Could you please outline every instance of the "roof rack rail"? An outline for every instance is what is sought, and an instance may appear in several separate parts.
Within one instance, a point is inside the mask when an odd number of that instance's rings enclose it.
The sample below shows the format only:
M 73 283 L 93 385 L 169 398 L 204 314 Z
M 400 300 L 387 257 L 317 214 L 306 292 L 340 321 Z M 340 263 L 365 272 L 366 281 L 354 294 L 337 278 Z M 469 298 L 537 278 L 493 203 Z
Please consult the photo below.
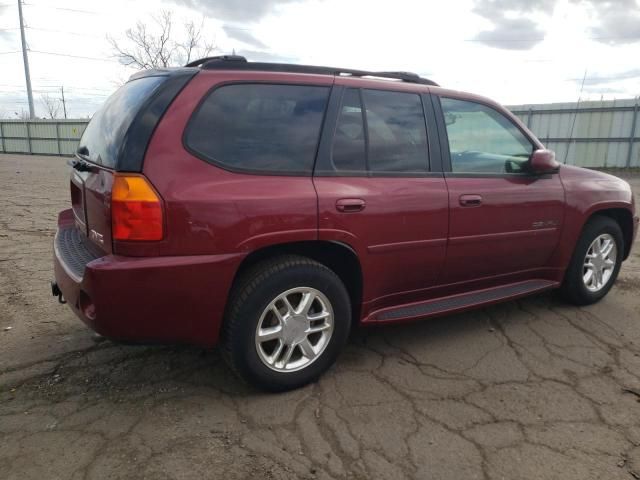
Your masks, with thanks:
M 201 66 L 202 69 L 213 70 L 235 69 L 253 71 L 262 71 L 296 73 L 319 74 L 338 76 L 373 77 L 393 79 L 411 83 L 415 83 L 434 86 L 439 86 L 436 82 L 422 77 L 415 73 L 409 72 L 383 71 L 370 71 L 295 64 L 256 62 L 248 62 L 245 57 L 234 55 L 225 55 L 223 56 L 208 57 L 191 62 L 185 66 L 190 67 Z
M 247 62 L 247 59 L 245 57 L 236 55 L 223 55 L 217 56 L 206 57 L 199 59 L 193 61 L 186 64 L 185 67 L 195 67 L 200 66 L 208 62 L 213 61 L 238 62 Z

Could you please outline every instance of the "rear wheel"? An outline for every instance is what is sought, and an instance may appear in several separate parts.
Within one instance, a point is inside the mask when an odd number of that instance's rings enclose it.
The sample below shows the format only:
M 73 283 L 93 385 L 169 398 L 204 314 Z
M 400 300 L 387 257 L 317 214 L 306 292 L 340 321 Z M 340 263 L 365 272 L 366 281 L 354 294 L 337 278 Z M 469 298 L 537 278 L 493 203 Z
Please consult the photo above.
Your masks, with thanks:
M 587 305 L 597 302 L 607 294 L 617 277 L 621 264 L 624 244 L 622 231 L 619 225 L 612 218 L 601 216 L 596 216 L 587 223 L 578 242 L 564 280 L 562 291 L 566 299 L 577 305 Z
M 279 391 L 297 388 L 315 380 L 333 364 L 348 337 L 351 311 L 349 296 L 340 279 L 327 267 L 308 258 L 297 256 L 282 256 L 259 264 L 247 271 L 239 280 L 231 296 L 223 330 L 222 343 L 224 355 L 231 368 L 243 379 L 253 385 L 266 390 Z

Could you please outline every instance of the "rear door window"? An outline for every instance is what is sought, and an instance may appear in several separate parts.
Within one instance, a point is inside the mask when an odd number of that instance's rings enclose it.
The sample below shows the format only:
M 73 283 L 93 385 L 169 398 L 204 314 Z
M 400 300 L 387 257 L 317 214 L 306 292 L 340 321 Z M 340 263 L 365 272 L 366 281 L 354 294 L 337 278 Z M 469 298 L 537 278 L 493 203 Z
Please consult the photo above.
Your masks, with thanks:
M 329 87 L 315 86 L 264 84 L 234 84 L 220 87 L 214 90 L 206 97 L 189 122 L 185 136 L 185 145 L 193 153 L 206 161 L 233 170 L 272 174 L 310 174 L 313 168 L 322 123 L 329 95 Z
M 82 157 L 94 163 L 110 168 L 115 168 L 118 158 L 118 154 L 123 144 L 125 136 L 134 118 L 142 106 L 165 80 L 166 76 L 151 76 L 129 81 L 108 98 L 99 111 L 95 113 L 81 137 L 78 150 Z
M 344 92 L 341 107 L 336 126 L 336 130 L 333 138 L 332 157 L 332 161 L 336 170 L 343 172 L 362 172 L 366 171 L 366 164 L 365 133 L 363 112 L 359 90 L 350 88 Z
M 319 166 L 319 173 L 344 175 L 356 173 L 398 176 L 404 175 L 423 174 L 428 170 L 428 147 L 425 117 L 421 98 L 418 94 L 410 93 L 367 89 L 361 90 L 349 88 L 344 91 L 341 107 L 338 115 L 331 153 L 330 170 Z
M 368 168 L 374 172 L 392 172 L 399 173 L 424 172 L 427 167 L 427 132 L 421 98 L 418 94 L 377 90 L 363 90 L 364 101 L 368 128 L 369 148 Z

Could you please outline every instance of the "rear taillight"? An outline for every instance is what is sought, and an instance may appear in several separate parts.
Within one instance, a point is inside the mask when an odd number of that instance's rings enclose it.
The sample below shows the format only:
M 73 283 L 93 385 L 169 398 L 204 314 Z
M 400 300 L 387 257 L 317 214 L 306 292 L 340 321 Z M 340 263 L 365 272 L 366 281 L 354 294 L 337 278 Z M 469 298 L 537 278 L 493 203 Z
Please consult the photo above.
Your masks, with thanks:
M 136 241 L 156 241 L 163 239 L 163 216 L 161 199 L 146 178 L 142 175 L 122 174 L 115 174 L 112 189 L 112 236 L 113 240 Z

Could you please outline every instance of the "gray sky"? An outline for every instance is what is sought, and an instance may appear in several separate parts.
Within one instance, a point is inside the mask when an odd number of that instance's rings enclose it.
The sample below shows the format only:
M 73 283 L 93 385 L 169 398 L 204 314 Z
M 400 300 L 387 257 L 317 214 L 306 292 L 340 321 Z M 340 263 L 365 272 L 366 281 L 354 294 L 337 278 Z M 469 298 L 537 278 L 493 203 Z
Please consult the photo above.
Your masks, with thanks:
M 188 20 L 203 21 L 208 39 L 213 40 L 220 55 L 235 50 L 253 60 L 294 62 L 376 70 L 408 70 L 427 76 L 444 86 L 484 94 L 506 104 L 576 101 L 580 95 L 583 77 L 587 73 L 582 92 L 582 99 L 630 98 L 640 95 L 640 0 L 395 0 L 391 1 L 355 0 L 112 0 L 34 0 L 23 6 L 37 115 L 44 115 L 41 95 L 59 96 L 59 87 L 64 85 L 70 117 L 90 116 L 106 97 L 135 70 L 122 66 L 114 57 L 106 36 L 121 39 L 126 29 L 164 9 L 172 11 L 178 25 Z M 18 25 L 17 0 L 0 0 L 0 115 L 11 117 L 27 107 Z

